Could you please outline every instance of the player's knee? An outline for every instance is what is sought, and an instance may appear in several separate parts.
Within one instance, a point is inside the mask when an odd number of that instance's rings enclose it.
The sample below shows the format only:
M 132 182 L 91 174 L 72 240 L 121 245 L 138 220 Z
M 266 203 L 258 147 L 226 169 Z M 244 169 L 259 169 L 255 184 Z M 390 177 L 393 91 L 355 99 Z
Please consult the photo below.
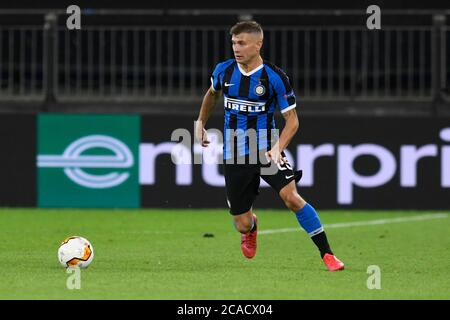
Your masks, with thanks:
M 296 212 L 300 210 L 304 205 L 301 198 L 298 194 L 297 192 L 289 192 L 282 195 L 282 198 L 285 204 L 291 211 Z

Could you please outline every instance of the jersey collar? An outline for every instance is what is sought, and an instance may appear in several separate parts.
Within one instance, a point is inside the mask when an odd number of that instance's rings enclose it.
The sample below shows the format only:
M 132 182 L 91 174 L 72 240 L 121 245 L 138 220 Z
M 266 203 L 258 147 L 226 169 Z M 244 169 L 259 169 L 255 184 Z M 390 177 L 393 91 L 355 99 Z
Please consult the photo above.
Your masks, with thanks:
M 263 63 L 254 69 L 248 72 L 245 72 L 241 67 L 238 62 L 237 65 L 241 73 L 245 76 L 250 76 L 259 70 L 263 68 L 264 64 L 265 63 Z

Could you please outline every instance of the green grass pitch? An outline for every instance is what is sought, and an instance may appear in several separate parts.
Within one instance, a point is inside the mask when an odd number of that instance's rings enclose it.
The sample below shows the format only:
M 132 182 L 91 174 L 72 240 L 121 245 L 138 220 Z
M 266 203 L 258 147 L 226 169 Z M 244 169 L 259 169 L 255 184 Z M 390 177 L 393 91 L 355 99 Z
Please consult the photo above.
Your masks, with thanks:
M 240 250 L 240 237 L 233 227 L 227 210 L 133 210 L 9 209 L 0 209 L 1 265 L 0 299 L 247 299 L 450 299 L 450 216 L 420 221 L 405 221 L 393 223 L 336 227 L 326 229 L 334 253 L 347 265 L 344 271 L 331 273 L 326 270 L 314 245 L 303 231 L 258 235 L 258 253 L 252 261 L 244 258 Z M 81 289 L 70 290 L 65 286 L 69 276 L 57 261 L 57 250 L 60 242 L 71 234 L 87 237 L 94 245 L 95 257 L 90 267 L 81 271 Z M 428 213 L 417 211 L 320 211 L 320 218 L 325 225 L 423 215 Z M 257 210 L 260 231 L 299 227 L 294 215 L 285 210 Z M 370 275 L 367 271 L 369 265 L 378 265 L 381 271 L 381 289 L 367 289 L 367 280 Z M 212 233 L 215 237 L 204 237 L 204 233 Z M 429 213 L 430 217 L 437 213 Z

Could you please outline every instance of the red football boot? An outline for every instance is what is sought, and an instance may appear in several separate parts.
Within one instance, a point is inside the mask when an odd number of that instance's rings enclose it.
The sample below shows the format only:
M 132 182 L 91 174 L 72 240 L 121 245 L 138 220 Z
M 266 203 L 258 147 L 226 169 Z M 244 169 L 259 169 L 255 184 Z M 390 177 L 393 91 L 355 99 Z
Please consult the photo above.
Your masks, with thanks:
M 241 248 L 244 255 L 246 257 L 249 259 L 253 258 L 256 254 L 257 244 L 256 240 L 257 236 L 257 217 L 254 213 L 253 215 L 255 226 L 255 227 L 254 231 L 250 231 L 249 233 L 241 235 Z
M 325 264 L 329 271 L 334 271 L 343 270 L 344 268 L 344 263 L 343 263 L 337 258 L 333 255 L 329 254 L 325 254 L 323 258 L 323 260 Z

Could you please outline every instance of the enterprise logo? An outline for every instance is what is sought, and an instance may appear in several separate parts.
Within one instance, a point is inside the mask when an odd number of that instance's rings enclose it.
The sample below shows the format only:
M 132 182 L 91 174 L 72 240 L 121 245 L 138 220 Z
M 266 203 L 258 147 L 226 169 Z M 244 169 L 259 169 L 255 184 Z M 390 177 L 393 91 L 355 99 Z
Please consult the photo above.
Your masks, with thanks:
M 246 112 L 264 112 L 266 111 L 266 107 L 265 102 L 254 102 L 236 99 L 224 97 L 224 104 L 225 108 L 233 110 L 241 111 Z

